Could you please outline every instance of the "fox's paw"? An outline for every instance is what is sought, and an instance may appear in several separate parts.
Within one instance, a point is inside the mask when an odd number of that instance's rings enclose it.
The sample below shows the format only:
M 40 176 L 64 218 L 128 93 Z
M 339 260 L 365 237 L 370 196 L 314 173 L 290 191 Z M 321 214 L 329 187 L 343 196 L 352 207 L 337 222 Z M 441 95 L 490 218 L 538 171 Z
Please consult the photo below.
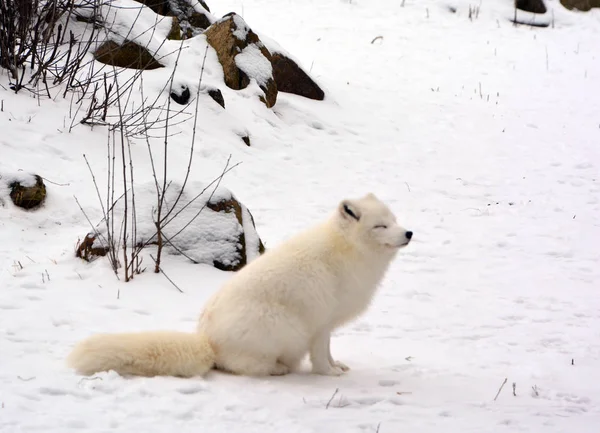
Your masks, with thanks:
M 322 368 L 313 368 L 312 372 L 315 374 L 330 376 L 339 376 L 343 374 L 344 374 L 344 370 L 340 367 L 331 365 L 327 365 L 326 367 Z
M 336 367 L 340 368 L 343 372 L 346 372 L 350 370 L 350 367 L 340 361 L 333 361 L 333 366 Z

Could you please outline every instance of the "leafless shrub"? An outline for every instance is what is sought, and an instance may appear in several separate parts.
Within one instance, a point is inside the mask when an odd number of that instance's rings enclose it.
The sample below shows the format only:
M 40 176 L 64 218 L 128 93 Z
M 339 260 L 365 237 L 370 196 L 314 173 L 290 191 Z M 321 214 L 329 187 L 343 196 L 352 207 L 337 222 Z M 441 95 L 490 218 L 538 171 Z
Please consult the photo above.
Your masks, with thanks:
M 25 89 L 37 94 L 44 92 L 46 96 L 51 97 L 51 89 L 64 82 L 69 83 L 89 50 L 89 46 L 94 37 L 95 28 L 91 26 L 85 37 L 79 40 L 70 25 L 85 10 L 96 10 L 100 4 L 100 0 L 0 0 L 0 67 L 8 71 L 9 85 L 16 92 Z

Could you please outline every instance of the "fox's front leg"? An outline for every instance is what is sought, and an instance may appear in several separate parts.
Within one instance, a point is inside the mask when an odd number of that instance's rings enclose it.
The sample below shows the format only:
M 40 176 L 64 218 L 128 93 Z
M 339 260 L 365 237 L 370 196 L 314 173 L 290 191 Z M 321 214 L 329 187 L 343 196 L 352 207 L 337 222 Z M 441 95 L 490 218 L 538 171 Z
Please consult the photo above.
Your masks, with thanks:
M 339 367 L 344 372 L 350 371 L 350 367 L 349 367 L 345 364 L 343 362 L 334 360 L 331 353 L 330 344 L 331 338 L 330 333 L 327 339 L 327 347 L 329 362 L 331 366 L 335 367 Z
M 312 365 L 312 372 L 316 374 L 338 376 L 348 370 L 348 367 L 341 363 L 334 361 L 330 352 L 330 331 L 326 330 L 318 333 L 313 339 L 310 351 L 310 357 Z

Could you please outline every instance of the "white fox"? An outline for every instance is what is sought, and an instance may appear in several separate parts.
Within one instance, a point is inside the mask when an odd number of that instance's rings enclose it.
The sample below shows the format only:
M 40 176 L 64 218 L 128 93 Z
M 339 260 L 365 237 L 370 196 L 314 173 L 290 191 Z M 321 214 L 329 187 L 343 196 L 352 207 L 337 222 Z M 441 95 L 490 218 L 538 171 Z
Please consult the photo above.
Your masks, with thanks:
M 214 368 L 237 374 L 250 376 L 283 375 L 295 370 L 308 352 L 314 374 L 340 375 L 349 369 L 345 364 L 332 358 L 330 347 L 330 336 L 332 331 L 363 313 L 367 308 L 389 265 L 399 250 L 410 242 L 413 233 L 399 226 L 394 215 L 387 206 L 371 193 L 361 198 L 342 201 L 327 220 L 294 236 L 276 248 L 270 249 L 237 272 L 208 301 L 200 318 L 196 334 L 165 331 L 95 335 L 77 344 L 66 361 L 80 374 L 89 375 L 97 372 L 113 370 L 120 374 L 148 376 L 163 375 L 185 377 L 202 376 Z

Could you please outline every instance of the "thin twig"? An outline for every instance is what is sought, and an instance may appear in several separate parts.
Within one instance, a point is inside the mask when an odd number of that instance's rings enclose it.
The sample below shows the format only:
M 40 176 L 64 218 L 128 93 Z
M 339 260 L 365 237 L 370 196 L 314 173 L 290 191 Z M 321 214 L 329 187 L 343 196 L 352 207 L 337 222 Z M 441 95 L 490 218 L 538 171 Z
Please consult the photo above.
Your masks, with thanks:
M 158 197 L 157 212 L 157 221 L 156 225 L 158 242 L 157 247 L 157 253 L 155 263 L 155 273 L 159 273 L 163 246 L 162 232 L 163 228 L 163 217 L 162 215 L 167 186 L 167 180 L 169 132 L 169 123 L 170 117 L 169 115 L 172 98 L 169 97 L 167 101 L 167 112 L 165 121 L 164 136 L 163 174 L 163 181 L 161 193 Z M 182 41 L 169 82 L 169 95 L 172 91 L 175 72 L 177 68 L 180 56 L 182 51 L 181 48 L 183 41 Z
M 179 253 L 195 264 L 196 264 L 200 263 L 185 253 L 172 242 L 170 238 L 169 238 L 163 233 L 162 235 L 167 242 L 169 244 Z
M 98 380 L 102 381 L 104 379 L 101 377 L 96 376 L 94 377 L 88 378 L 86 377 L 82 378 L 79 382 L 79 384 L 84 381 L 91 381 Z
M 165 277 L 180 293 L 184 293 L 167 275 L 161 267 L 158 267 L 159 270 Z M 150 256 L 155 263 L 156 263 L 156 259 L 151 255 Z
M 171 208 L 164 217 L 163 220 L 167 219 L 173 211 L 179 202 L 180 199 L 187 184 L 192 164 L 194 150 L 194 146 L 196 134 L 199 103 L 200 90 L 205 67 L 205 63 L 208 51 L 208 47 L 207 45 L 205 52 L 201 69 L 198 85 L 196 96 L 196 102 L 194 120 L 189 160 L 185 177 L 181 188 L 178 195 L 175 200 Z
M 102 236 L 102 234 L 98 232 L 95 228 L 93 224 L 87 215 L 87 214 L 83 209 L 76 196 L 75 195 L 73 196 L 81 211 L 88 222 L 94 233 L 95 234 L 101 236 Z
M 495 402 L 498 397 L 505 384 L 507 383 L 507 378 L 505 378 L 498 391 L 494 399 Z
M 324 408 L 328 409 L 335 396 L 336 396 L 339 390 L 339 388 L 336 388 L 335 392 L 333 394 L 326 405 L 326 407 Z
M 40 176 L 45 181 L 52 184 L 59 186 L 70 186 L 70 183 L 63 184 L 54 182 L 44 177 Z
M 35 379 L 37 377 L 22 378 L 24 377 L 18 376 L 17 377 L 19 380 L 27 382 Z
M 123 185 L 125 193 L 124 198 L 123 225 L 124 225 L 123 234 L 123 255 L 125 266 L 124 272 L 125 276 L 125 283 L 130 280 L 127 263 L 128 261 L 127 249 L 128 219 L 128 207 L 127 184 L 127 171 L 126 150 L 124 128 L 122 121 L 124 111 L 121 102 L 121 97 L 117 101 L 118 110 L 121 121 L 119 129 L 120 135 L 121 155 L 122 161 Z M 119 84 L 117 79 L 116 84 L 118 94 L 119 92 Z M 131 179 L 132 184 L 133 186 L 133 179 Z
M 242 163 L 238 163 L 229 168 L 228 167 L 231 156 L 231 154 L 227 161 L 225 168 L 219 177 L 211 182 L 208 186 L 203 189 L 202 192 L 195 197 L 187 204 L 181 209 L 168 221 L 164 224 L 165 226 L 170 222 L 180 213 L 194 201 L 204 193 L 212 184 L 217 183 L 205 203 L 192 219 L 170 238 L 173 239 L 186 229 L 200 214 L 212 198 L 214 194 L 218 188 L 225 174 L 237 167 L 237 166 Z

